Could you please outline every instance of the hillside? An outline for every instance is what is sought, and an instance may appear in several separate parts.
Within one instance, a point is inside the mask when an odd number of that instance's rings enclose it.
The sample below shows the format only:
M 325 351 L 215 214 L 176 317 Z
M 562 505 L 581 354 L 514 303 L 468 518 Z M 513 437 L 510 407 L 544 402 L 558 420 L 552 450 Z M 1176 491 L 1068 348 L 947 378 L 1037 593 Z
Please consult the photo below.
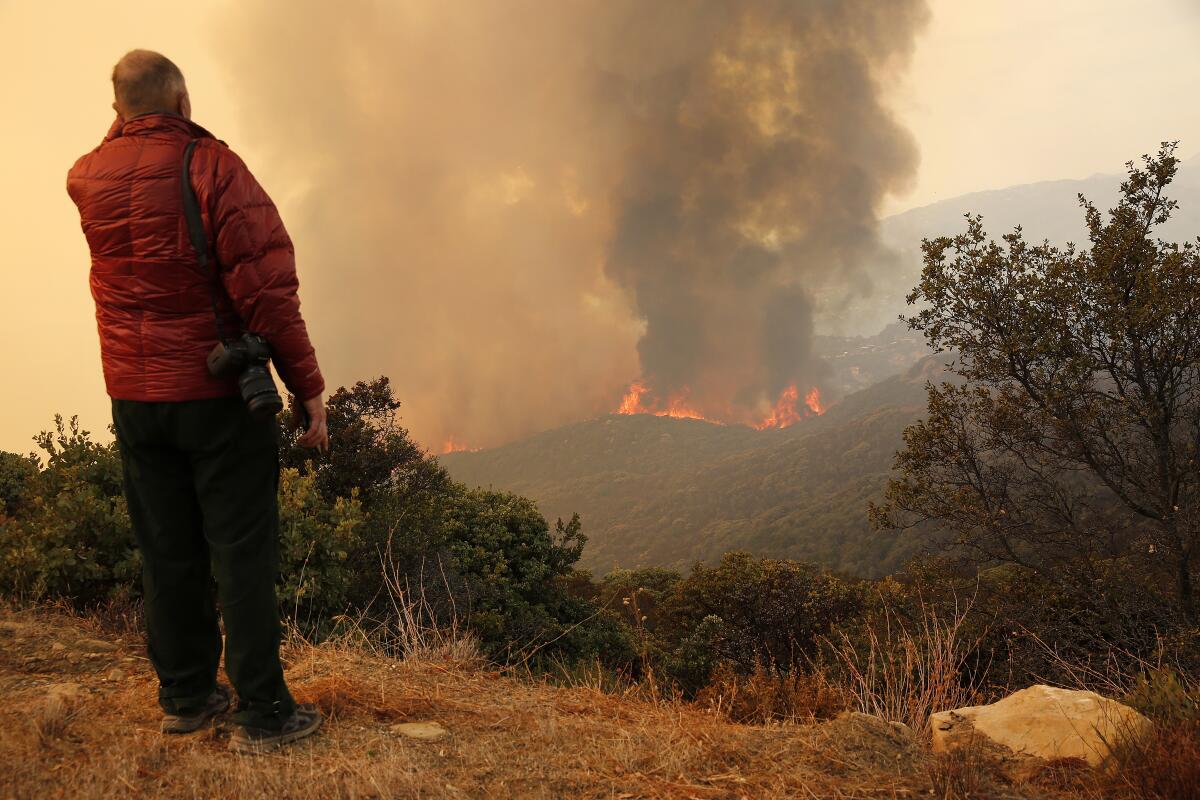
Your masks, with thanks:
M 445 455 L 441 460 L 457 481 L 513 491 L 535 498 L 544 514 L 552 518 L 580 512 L 589 540 L 581 562 L 601 574 L 615 567 L 662 566 L 685 568 L 697 560 L 713 560 L 728 550 L 745 549 L 759 555 L 811 560 L 868 577 L 893 571 L 918 549 L 918 542 L 871 531 L 866 518 L 866 502 L 877 495 L 886 480 L 903 429 L 924 410 L 926 378 L 938 372 L 936 359 L 926 359 L 904 373 L 847 396 L 823 415 L 781 431 L 760 431 L 671 418 L 613 415 L 553 430 L 493 450 Z
M 482 662 L 432 653 L 400 661 L 384 657 L 359 644 L 312 646 L 294 638 L 283 646 L 288 679 L 298 698 L 318 704 L 327 719 L 316 736 L 274 753 L 244 757 L 226 750 L 232 727 L 224 715 L 194 735 L 160 735 L 155 681 L 138 632 L 117 635 L 93 621 L 50 611 L 0 609 L 0 685 L 6 697 L 0 715 L 0 798 L 256 798 L 660 798 L 664 800 L 807 797 L 886 798 L 928 796 L 1051 798 L 1075 796 L 1073 773 L 1051 767 L 1009 775 L 1007 762 L 937 756 L 908 730 L 859 713 L 828 721 L 740 725 L 694 703 L 604 692 L 585 684 L 567 688 L 502 676 Z

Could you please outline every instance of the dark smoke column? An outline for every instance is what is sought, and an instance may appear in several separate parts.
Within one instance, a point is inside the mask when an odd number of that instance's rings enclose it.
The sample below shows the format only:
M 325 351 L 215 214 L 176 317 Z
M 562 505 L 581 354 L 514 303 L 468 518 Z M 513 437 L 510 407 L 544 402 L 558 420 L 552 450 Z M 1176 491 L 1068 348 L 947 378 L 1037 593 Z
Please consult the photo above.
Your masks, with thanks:
M 201 121 L 206 103 L 237 102 L 244 141 L 233 141 L 278 195 L 294 241 L 309 321 L 332 386 L 387 374 L 404 404 L 402 421 L 430 448 L 487 446 L 608 412 L 640 374 L 647 406 L 681 403 L 730 423 L 762 421 L 782 390 L 797 382 L 799 399 L 821 376 L 809 348 L 814 309 L 867 290 L 872 273 L 888 265 L 875 236 L 876 208 L 888 191 L 913 173 L 916 151 L 881 103 L 882 87 L 902 70 L 926 10 L 918 0 L 346 0 L 248 0 L 229 4 L 210 44 L 228 72 L 229 97 L 193 99 Z
M 608 274 L 627 290 L 647 328 L 638 345 L 647 409 L 664 409 L 672 397 L 708 418 L 754 423 L 782 391 L 798 383 L 801 393 L 819 383 L 823 367 L 811 354 L 814 291 L 836 300 L 869 290 L 871 273 L 892 263 L 876 237 L 877 210 L 886 193 L 910 177 L 918 161 L 915 146 L 881 101 L 881 83 L 906 61 L 916 30 L 926 17 L 923 1 L 762 0 L 733 3 L 657 3 L 653 26 L 627 28 L 631 36 L 613 56 L 612 94 L 624 100 L 620 112 L 631 124 L 624 171 L 614 193 L 616 227 L 606 263 Z

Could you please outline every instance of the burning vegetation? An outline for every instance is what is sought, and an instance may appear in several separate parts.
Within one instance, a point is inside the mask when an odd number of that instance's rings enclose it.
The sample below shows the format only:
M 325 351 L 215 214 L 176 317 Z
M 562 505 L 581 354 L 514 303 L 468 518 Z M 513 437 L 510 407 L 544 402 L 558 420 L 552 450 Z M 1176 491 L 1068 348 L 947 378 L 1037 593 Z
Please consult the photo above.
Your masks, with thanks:
M 743 424 L 759 430 L 786 428 L 807 417 L 821 415 L 825 410 L 818 387 L 812 387 L 801 401 L 798 387 L 794 384 L 786 388 L 779 396 L 769 413 L 757 419 L 744 415 L 739 418 L 717 418 L 706 416 L 688 403 L 688 392 L 686 388 L 669 396 L 663 401 L 656 401 L 643 381 L 634 381 L 615 412 L 622 415 L 645 414 L 678 418 L 702 420 L 716 424 Z
M 470 452 L 480 449 L 469 447 L 471 446 L 452 435 L 446 438 L 440 451 L 441 454 L 446 454 L 458 452 Z

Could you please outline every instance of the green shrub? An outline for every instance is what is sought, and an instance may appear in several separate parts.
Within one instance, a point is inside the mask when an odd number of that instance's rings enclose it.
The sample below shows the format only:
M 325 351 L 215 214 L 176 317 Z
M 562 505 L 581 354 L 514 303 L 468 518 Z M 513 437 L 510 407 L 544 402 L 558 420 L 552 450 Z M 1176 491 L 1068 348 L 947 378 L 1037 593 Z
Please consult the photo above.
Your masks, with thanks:
M 963 636 L 978 643 L 967 664 L 971 680 L 993 695 L 1035 683 L 1086 686 L 1107 694 L 1115 675 L 1136 675 L 1161 657 L 1190 671 L 1198 666 L 1197 635 L 1171 600 L 1168 586 L 1119 559 L 1093 562 L 1089 574 L 1043 573 L 1014 564 L 1002 564 L 983 569 L 954 558 L 938 557 L 911 564 L 905 572 L 877 584 L 881 591 L 871 601 L 876 617 L 884 606 L 904 620 L 919 620 L 922 606 L 933 606 L 945 619 L 953 615 L 956 606 L 970 599 L 970 610 L 963 627 Z
M 449 483 L 448 477 L 435 459 L 430 458 L 399 423 L 397 414 L 400 406 L 387 377 L 380 377 L 369 381 L 360 381 L 350 388 L 340 387 L 329 397 L 326 406 L 330 445 L 329 450 L 314 460 L 313 451 L 297 446 L 298 432 L 291 427 L 289 414 L 280 415 L 282 465 L 315 475 L 317 489 L 331 503 L 338 497 L 349 497 L 355 492 L 368 508 L 391 492 L 443 488 Z
M 336 515 L 337 503 L 356 502 L 352 525 L 342 534 L 328 534 L 333 545 L 319 560 L 321 590 L 299 585 L 298 570 L 308 558 L 307 575 L 317 554 L 305 555 L 311 533 L 302 529 L 318 521 L 305 517 L 290 546 L 287 520 L 284 525 L 285 550 L 293 553 L 284 564 L 284 606 L 298 587 L 303 593 L 299 618 L 315 620 L 348 609 L 386 623 L 396 612 L 389 592 L 404 592 L 406 602 L 418 602 L 430 623 L 466 625 L 492 655 L 501 659 L 592 657 L 601 653 L 618 662 L 631 657 L 630 637 L 612 612 L 599 610 L 593 601 L 569 590 L 584 541 L 579 518 L 551 527 L 530 500 L 510 493 L 470 490 L 451 481 L 436 459 L 424 452 L 398 423 L 399 403 L 384 376 L 333 392 L 328 404 L 331 450 L 320 457 L 295 446 L 295 435 L 284 426 L 281 462 L 297 470 L 282 487 L 300 495 L 290 499 L 281 490 L 281 508 L 298 503 L 303 509 L 318 509 L 320 496 L 328 513 Z
M 357 497 L 337 498 L 330 504 L 319 491 L 313 474 L 302 475 L 295 468 L 286 468 L 281 471 L 279 494 L 280 522 L 280 575 L 279 594 L 284 611 L 295 619 L 311 624 L 348 610 L 354 587 L 363 580 L 353 567 L 350 556 L 360 545 L 359 529 L 365 517 Z
M 762 559 L 740 552 L 726 554 L 716 566 L 696 565 L 687 577 L 663 568 L 615 571 L 596 583 L 581 582 L 572 590 L 589 600 L 610 607 L 631 630 L 642 673 L 649 667 L 659 676 L 668 678 L 689 697 L 711 682 L 718 666 L 744 677 L 766 670 L 778 674 L 806 671 L 818 653 L 820 641 L 837 626 L 855 621 L 863 607 L 863 588 L 812 564 L 778 559 Z
M 17 516 L 24 511 L 24 499 L 31 490 L 31 486 L 39 470 L 39 463 L 35 456 L 24 456 L 14 453 L 0 451 L 0 519 Z
M 56 416 L 55 430 L 41 433 L 36 440 L 44 455 L 42 461 L 6 453 L 0 459 L 0 491 L 5 509 L 0 515 L 0 585 L 6 593 L 32 600 L 61 599 L 82 607 L 113 598 L 139 595 L 141 560 L 136 548 L 123 495 L 120 457 L 116 443 L 96 444 L 74 417 L 68 424 Z M 281 572 L 280 598 L 285 612 L 312 620 L 344 610 L 352 588 L 363 578 L 348 566 L 348 557 L 358 543 L 356 534 L 364 516 L 355 497 L 327 502 L 318 491 L 313 478 L 285 468 L 280 482 Z
M 1182 722 L 1200 720 L 1200 686 L 1181 677 L 1176 670 L 1168 668 L 1158 668 L 1141 674 L 1131 690 L 1123 699 L 1125 703 L 1136 709 L 1152 720 L 1160 722 Z
M 714 636 L 712 658 L 733 664 L 740 674 L 750 674 L 761 665 L 784 670 L 804 669 L 816 654 L 821 638 L 831 633 L 835 626 L 857 617 L 863 606 L 862 588 L 814 565 L 793 561 L 755 558 L 747 553 L 727 553 L 715 567 L 697 565 L 689 575 L 674 585 L 667 601 L 672 624 L 682 643 L 693 639 L 701 624 Z M 707 619 L 711 617 L 721 622 L 719 626 Z
M 13 516 L 0 518 L 0 584 L 6 592 L 32 599 L 44 597 L 64 598 L 82 605 L 130 593 L 140 573 L 140 558 L 135 549 L 122 488 L 121 465 L 115 444 L 99 444 L 91 441 L 89 432 L 79 428 L 77 417 L 65 424 L 61 416 L 55 416 L 55 430 L 42 432 L 36 439 L 44 462 L 36 472 L 19 464 L 10 453 L 4 458 L 5 505 L 17 513 Z
M 552 530 L 531 500 L 510 493 L 467 489 L 458 485 L 447 495 L 444 522 L 444 545 L 454 572 L 464 581 L 465 590 L 459 610 L 490 652 L 505 659 L 521 658 L 566 634 L 567 628 L 580 622 L 580 615 L 590 613 L 591 609 L 566 593 L 564 583 L 580 553 L 585 542 L 578 517 L 565 524 L 560 520 Z

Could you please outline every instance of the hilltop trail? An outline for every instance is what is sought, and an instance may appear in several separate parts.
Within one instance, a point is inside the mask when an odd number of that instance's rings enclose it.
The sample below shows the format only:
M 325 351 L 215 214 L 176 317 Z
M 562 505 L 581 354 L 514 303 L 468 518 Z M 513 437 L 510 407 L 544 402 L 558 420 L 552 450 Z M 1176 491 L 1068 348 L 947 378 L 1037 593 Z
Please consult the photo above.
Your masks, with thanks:
M 5 699 L 0 714 L 0 797 L 149 797 L 602 798 L 899 797 L 931 794 L 930 772 L 923 748 L 847 719 L 816 725 L 739 726 L 685 704 L 616 697 L 587 688 L 562 688 L 504 677 L 485 667 L 426 662 L 399 662 L 352 649 L 296 644 L 284 648 L 288 677 L 298 697 L 319 703 L 330 717 L 321 734 L 294 747 L 264 756 L 238 756 L 226 750 L 231 725 L 225 720 L 192 736 L 168 737 L 159 734 L 155 682 L 137 636 L 107 634 L 93 622 L 53 612 L 0 610 L 0 687 Z M 409 738 L 393 726 L 414 722 L 437 723 L 449 733 L 440 739 Z

